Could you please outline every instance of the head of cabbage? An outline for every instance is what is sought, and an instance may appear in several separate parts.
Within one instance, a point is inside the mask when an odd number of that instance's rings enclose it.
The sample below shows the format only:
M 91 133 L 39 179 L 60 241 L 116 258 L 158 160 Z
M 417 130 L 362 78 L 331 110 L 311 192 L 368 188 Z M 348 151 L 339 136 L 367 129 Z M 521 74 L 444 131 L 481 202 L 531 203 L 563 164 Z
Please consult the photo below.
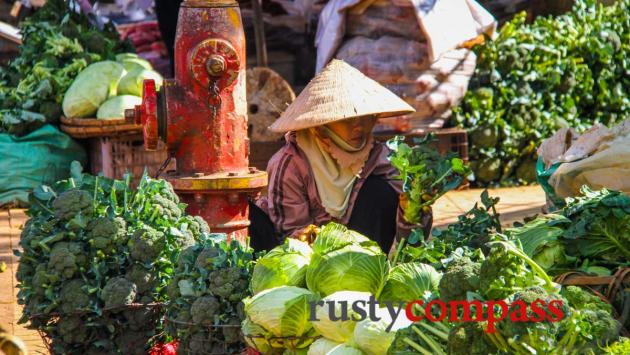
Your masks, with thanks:
M 144 68 L 137 68 L 127 72 L 127 73 L 120 81 L 118 88 L 118 93 L 138 96 L 142 96 L 143 92 L 143 86 L 144 80 L 149 79 L 154 79 L 156 86 L 156 90 L 159 90 L 163 82 L 163 78 L 160 74 L 153 70 Z
M 352 339 L 357 320 L 353 320 L 353 317 L 361 317 L 353 311 L 353 304 L 356 302 L 366 302 L 360 307 L 365 307 L 368 303 L 372 295 L 366 292 L 346 291 L 338 291 L 322 299 L 323 305 L 316 308 L 316 320 L 312 321 L 313 326 L 317 332 L 326 338 L 341 343 L 347 342 Z M 340 320 L 343 315 L 347 320 Z M 331 315 L 335 318 L 331 320 Z
M 257 327 L 258 332 L 264 332 L 263 336 L 272 348 L 285 348 L 292 349 L 305 348 L 313 342 L 316 334 L 310 321 L 310 304 L 319 300 L 318 296 L 309 290 L 292 286 L 281 286 L 265 290 L 250 298 L 244 300 L 245 313 L 250 322 Z
M 128 72 L 140 69 L 147 69 L 152 70 L 153 68 L 151 64 L 146 60 L 136 55 L 135 57 L 132 55 L 126 54 L 116 56 L 116 60 L 119 61 Z
M 376 355 L 387 354 L 388 350 L 395 338 L 396 331 L 409 326 L 411 322 L 404 314 L 400 314 L 392 325 L 392 318 L 387 308 L 380 308 L 375 311 L 377 316 L 381 320 L 375 321 L 368 318 L 358 323 L 354 329 L 353 340 L 354 344 L 366 354 L 371 355 Z
M 335 223 L 324 226 L 318 235 L 313 245 L 313 254 L 310 265 L 307 269 L 306 280 L 309 289 L 322 295 L 327 296 L 338 291 L 362 291 L 378 296 L 384 284 L 385 277 L 389 269 L 389 264 L 386 256 L 381 250 L 376 243 L 357 233 L 349 230 Z
M 287 238 L 284 244 L 273 249 L 262 257 L 258 259 L 254 268 L 250 285 L 254 295 L 266 289 L 281 286 L 294 286 L 301 287 L 305 286 L 306 268 L 310 264 L 312 250 L 308 244 L 293 238 Z
M 142 99 L 140 97 L 131 95 L 121 95 L 119 96 L 115 96 L 109 99 L 102 104 L 99 108 L 96 115 L 97 119 L 117 119 L 124 118 L 124 114 L 126 109 L 131 109 L 138 105 L 142 104 Z
M 307 355 L 365 355 L 362 351 L 358 349 L 351 344 L 340 344 L 329 340 L 324 338 L 321 338 L 316 341 L 309 347 Z
M 389 301 L 398 302 L 396 301 L 408 302 L 419 299 L 427 292 L 431 293 L 436 292 L 442 275 L 430 265 L 419 263 L 402 263 L 391 269 L 387 276 L 384 287 L 379 298 L 380 302 Z
M 96 113 L 101 104 L 106 101 L 109 97 L 116 95 L 119 82 L 124 75 L 125 71 L 122 65 L 113 61 L 102 61 L 91 64 L 79 73 L 65 94 L 63 99 L 62 108 L 65 116 L 69 118 L 80 118 L 92 116 Z

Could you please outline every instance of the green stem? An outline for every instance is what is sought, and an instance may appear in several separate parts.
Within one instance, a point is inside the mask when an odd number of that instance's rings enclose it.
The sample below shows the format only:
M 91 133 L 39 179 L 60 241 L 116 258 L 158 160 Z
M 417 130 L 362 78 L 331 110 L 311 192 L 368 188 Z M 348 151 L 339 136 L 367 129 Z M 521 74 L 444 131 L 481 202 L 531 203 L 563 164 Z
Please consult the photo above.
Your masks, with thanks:
M 434 340 L 427 336 L 423 333 L 416 327 L 412 325 L 411 327 L 414 332 L 423 340 L 425 341 L 434 352 L 435 354 L 440 355 L 446 355 L 442 349 L 440 345 L 437 344 Z
M 503 350 L 501 345 L 498 341 L 494 336 L 492 333 L 484 333 L 486 336 L 495 347 L 499 350 Z
M 445 341 L 448 341 L 448 334 L 440 330 L 434 328 L 429 325 L 424 323 L 425 322 L 419 322 L 418 324 L 441 339 Z
M 501 334 L 498 331 L 492 334 L 500 345 L 500 349 L 506 351 L 509 349 L 509 346 L 507 342 Z
M 530 266 L 535 273 L 545 281 L 547 291 L 554 293 L 556 292 L 553 281 L 542 267 L 540 266 L 533 260 L 531 258 L 508 242 L 500 241 L 500 243 L 506 248 L 509 253 L 522 259 Z
M 432 355 L 432 353 L 426 350 L 421 346 L 408 338 L 403 338 L 403 342 L 404 342 L 415 350 L 424 355 Z
M 397 247 L 396 252 L 392 261 L 392 266 L 396 266 L 400 255 L 404 246 L 406 242 L 406 239 L 404 238 L 403 237 L 400 241 L 399 245 Z

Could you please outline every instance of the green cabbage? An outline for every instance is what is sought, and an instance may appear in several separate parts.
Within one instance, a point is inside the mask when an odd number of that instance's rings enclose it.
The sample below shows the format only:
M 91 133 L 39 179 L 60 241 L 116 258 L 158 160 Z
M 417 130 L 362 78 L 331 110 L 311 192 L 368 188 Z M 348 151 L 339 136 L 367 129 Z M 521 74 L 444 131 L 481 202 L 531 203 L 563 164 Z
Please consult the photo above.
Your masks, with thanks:
M 163 80 L 162 76 L 158 73 L 150 69 L 141 68 L 137 68 L 130 71 L 121 79 L 118 88 L 118 94 L 126 94 L 138 96 L 142 96 L 143 92 L 143 83 L 145 79 L 154 79 L 156 86 L 156 90 L 159 90 L 162 84 Z
M 364 321 L 358 322 L 354 330 L 354 341 L 359 349 L 369 355 L 379 355 L 386 354 L 396 335 L 396 329 L 391 329 L 388 333 L 387 329 L 392 321 L 391 316 L 386 308 L 377 309 L 377 316 L 380 317 L 380 321 L 373 321 L 368 318 Z M 397 322 L 402 317 L 407 318 L 402 314 L 398 316 Z
M 97 119 L 115 119 L 124 118 L 124 113 L 126 109 L 131 109 L 138 105 L 142 104 L 142 100 L 140 97 L 131 95 L 122 95 L 113 97 L 104 102 L 99 108 L 96 115 Z
M 335 348 L 341 344 L 331 340 L 324 338 L 320 338 L 311 344 L 311 346 L 309 347 L 307 355 L 326 355 Z
M 337 346 L 325 354 L 328 355 L 364 355 L 364 353 L 360 350 L 354 347 L 349 344 L 342 344 Z
M 258 259 L 253 272 L 251 283 L 251 288 L 254 295 L 266 289 L 281 286 L 296 286 L 301 287 L 305 286 L 305 282 L 306 268 L 309 264 L 312 251 L 309 245 L 301 241 L 288 237 L 284 244 L 273 249 L 269 253 Z
M 248 345 L 253 348 L 264 354 L 272 353 L 273 349 L 268 340 L 264 338 L 266 331 L 261 327 L 253 323 L 250 319 L 246 318 L 241 325 L 241 330 L 243 334 L 245 340 Z
M 152 70 L 153 68 L 151 64 L 146 60 L 137 56 L 136 57 L 132 57 L 127 54 L 124 56 L 117 56 L 116 60 L 120 62 L 124 66 L 125 70 L 129 72 L 137 70 L 144 69 Z
M 282 286 L 265 290 L 250 298 L 244 300 L 246 316 L 250 319 L 252 323 L 266 331 L 265 336 L 274 348 L 287 348 L 294 349 L 308 347 L 316 334 L 310 321 L 310 303 L 319 301 L 317 295 L 308 290 L 292 286 Z M 289 339 L 285 337 L 299 337 L 296 339 Z
M 93 116 L 97 111 L 101 104 L 106 101 L 108 97 L 116 96 L 118 83 L 125 73 L 123 66 L 113 61 L 102 61 L 90 65 L 79 74 L 66 92 L 63 100 L 62 107 L 65 116 L 71 118 L 76 118 Z
M 317 307 L 316 316 L 318 320 L 312 322 L 313 326 L 318 333 L 331 340 L 341 343 L 347 342 L 352 339 L 353 333 L 357 322 L 353 320 L 341 321 L 340 320 L 334 321 L 330 319 L 330 307 L 333 303 L 335 307 L 334 313 L 336 317 L 342 316 L 342 305 L 347 311 L 347 316 L 351 317 L 356 314 L 352 310 L 352 304 L 356 301 L 363 301 L 367 302 L 361 306 L 365 309 L 368 301 L 369 301 L 371 294 L 366 292 L 346 291 L 339 291 L 328 296 L 323 299 L 325 305 Z M 341 301 L 346 301 L 344 306 Z
M 115 59 L 117 62 L 121 62 L 128 59 L 132 59 L 139 58 L 138 54 L 134 53 L 120 53 L 115 56 Z
M 377 296 L 381 291 L 389 267 L 386 255 L 376 245 L 366 244 L 368 245 L 351 244 L 339 249 L 320 255 L 315 253 L 307 270 L 307 284 L 309 289 L 320 294 L 325 297 L 338 291 L 359 291 L 368 292 Z
M 398 301 L 409 302 L 420 298 L 427 291 L 432 293 L 437 291 L 441 275 L 430 265 L 419 263 L 406 263 L 398 265 L 391 270 L 387 277 L 384 288 L 380 295 L 380 301 Z
M 313 252 L 310 265 L 307 269 L 306 279 L 308 288 L 314 292 L 318 292 L 324 297 L 338 291 L 359 291 L 368 292 L 377 296 L 382 289 L 389 266 L 386 255 L 380 249 L 377 244 L 366 237 L 343 226 L 335 223 L 329 223 L 323 227 L 312 246 Z

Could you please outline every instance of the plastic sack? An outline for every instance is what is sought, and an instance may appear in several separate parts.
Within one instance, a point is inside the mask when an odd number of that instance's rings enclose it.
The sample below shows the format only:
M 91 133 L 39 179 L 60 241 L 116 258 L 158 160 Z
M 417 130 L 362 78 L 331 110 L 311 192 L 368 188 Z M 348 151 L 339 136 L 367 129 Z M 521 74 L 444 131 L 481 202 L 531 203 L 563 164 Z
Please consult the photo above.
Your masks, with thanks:
M 0 206 L 12 203 L 18 206 L 26 206 L 28 199 L 28 194 L 35 188 L 43 184 L 49 185 L 59 180 L 67 178 L 69 174 L 71 161 L 76 160 L 85 166 L 86 160 L 86 153 L 83 147 L 77 143 L 71 138 L 51 125 L 48 124 L 24 136 L 18 137 L 7 134 L 0 134 L 0 151 L 3 152 L 3 157 L 0 161 Z

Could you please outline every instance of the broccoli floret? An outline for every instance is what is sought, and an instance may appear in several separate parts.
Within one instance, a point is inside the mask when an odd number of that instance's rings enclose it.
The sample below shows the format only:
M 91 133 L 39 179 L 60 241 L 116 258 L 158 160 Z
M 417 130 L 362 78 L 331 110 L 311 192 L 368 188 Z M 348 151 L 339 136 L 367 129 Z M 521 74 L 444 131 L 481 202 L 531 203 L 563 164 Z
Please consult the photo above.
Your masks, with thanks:
M 483 326 L 478 322 L 466 322 L 464 323 L 460 323 L 451 329 L 448 336 L 447 349 L 449 355 L 483 355 L 496 353 L 497 351 L 496 347 L 484 336 Z
M 62 221 L 68 221 L 73 218 L 78 214 L 82 214 L 91 215 L 93 208 L 93 201 L 91 195 L 86 191 L 75 189 L 71 189 L 62 193 L 53 201 L 52 205 L 55 216 Z
M 621 328 L 621 323 L 614 319 L 611 313 L 604 310 L 593 310 L 587 309 L 579 311 L 584 320 L 582 324 L 588 325 L 588 328 L 581 331 L 581 333 L 585 339 L 586 344 L 583 348 L 590 348 L 595 349 L 618 340 Z
M 50 254 L 50 258 L 48 263 L 48 267 L 55 270 L 59 274 L 67 278 L 73 277 L 78 270 L 80 266 L 85 264 L 86 259 L 80 244 L 76 243 L 62 242 L 56 242 L 53 247 Z
M 178 283 L 180 279 L 176 276 L 168 283 L 167 288 L 167 290 L 166 290 L 168 298 L 171 300 L 175 300 L 181 296 Z
M 127 279 L 136 285 L 138 294 L 144 294 L 145 292 L 153 290 L 156 284 L 156 279 L 155 275 L 148 270 L 143 266 L 139 264 L 133 264 L 126 274 Z
M 592 311 L 603 310 L 611 314 L 613 310 L 611 305 L 600 298 L 584 290 L 583 288 L 575 286 L 567 286 L 562 289 L 562 294 L 567 300 L 571 306 L 576 309 L 581 310 L 587 309 Z
M 123 311 L 123 316 L 125 317 L 126 323 L 125 323 L 131 330 L 136 331 L 145 330 L 149 330 L 155 325 L 155 321 L 158 315 L 158 313 L 155 308 L 147 307 L 139 307 L 141 308 L 127 309 Z M 148 304 L 152 303 L 152 298 L 145 296 L 139 302 L 143 304 Z
M 142 262 L 150 262 L 155 260 L 163 250 L 165 245 L 164 234 L 148 226 L 145 226 L 141 229 L 139 229 L 134 232 L 128 243 L 131 257 L 136 260 Z
M 88 336 L 87 328 L 81 317 L 77 316 L 68 316 L 66 317 L 61 317 L 59 321 L 56 326 L 60 336 L 62 337 L 64 342 L 71 344 L 78 344 L 83 343 L 87 340 Z
M 23 283 L 28 279 L 32 278 L 34 274 L 35 270 L 33 268 L 31 264 L 23 260 L 22 259 L 18 265 L 18 266 L 16 274 L 16 278 L 18 282 Z
M 39 264 L 35 270 L 35 272 L 31 281 L 34 292 L 38 295 L 44 295 L 46 290 L 54 283 L 60 280 L 58 275 L 49 273 L 47 268 L 45 264 Z
M 104 217 L 100 217 L 90 222 L 87 227 L 89 231 L 87 235 L 90 239 L 90 243 L 94 246 L 95 249 L 104 251 L 105 252 L 110 252 L 114 250 L 114 246 L 122 244 L 118 242 L 119 238 L 124 237 L 126 231 L 123 228 L 122 232 L 119 228 L 120 222 L 117 222 Z
M 181 251 L 178 258 L 177 265 L 177 269 L 178 273 L 181 273 L 189 270 L 189 269 L 195 262 L 198 256 L 197 257 L 198 250 L 202 247 L 199 245 L 193 245 L 187 247 Z
M 208 224 L 202 217 L 198 216 L 194 216 L 193 218 L 197 223 L 198 231 L 197 229 L 196 234 L 202 234 L 200 233 L 209 234 L 210 232 L 210 228 Z
M 473 292 L 479 290 L 479 278 L 480 264 L 472 261 L 469 257 L 463 257 L 455 260 L 449 264 L 447 269 L 440 281 L 439 286 L 440 298 L 446 302 L 465 300 L 468 292 Z
M 151 198 L 151 202 L 153 210 L 152 218 L 159 216 L 164 219 L 172 221 L 177 221 L 182 215 L 182 210 L 179 205 L 175 202 L 161 195 L 153 195 Z
M 119 349 L 124 350 L 124 354 L 135 355 L 145 355 L 149 341 L 154 332 L 150 330 L 148 331 L 126 331 L 117 336 L 115 340 L 116 345 Z
M 70 313 L 85 310 L 89 306 L 90 300 L 88 293 L 83 288 L 85 285 L 84 281 L 80 279 L 74 279 L 65 283 L 61 289 L 60 294 L 60 306 L 63 313 Z
M 191 312 L 189 308 L 183 308 L 178 311 L 175 318 L 177 321 L 187 323 L 192 321 L 192 317 Z
M 137 288 L 135 284 L 123 277 L 116 277 L 109 280 L 103 288 L 101 292 L 101 298 L 105 303 L 104 308 L 110 308 L 119 307 L 133 303 L 137 293 Z
M 230 318 L 226 324 L 227 326 L 222 328 L 223 337 L 225 342 L 229 344 L 237 343 L 237 342 L 241 341 L 240 325 L 241 323 L 239 319 L 235 318 Z
M 191 307 L 191 311 L 192 319 L 195 324 L 206 325 L 210 325 L 214 324 L 215 320 L 215 316 L 219 316 L 220 304 L 216 297 L 210 296 L 204 296 L 196 299 L 193 303 Z
M 209 247 L 205 247 L 199 254 L 196 259 L 195 264 L 195 268 L 206 269 L 213 269 L 213 264 L 217 261 L 216 259 L 222 254 L 220 248 Z
M 243 299 L 246 295 L 248 286 L 247 275 L 247 271 L 240 268 L 233 267 L 212 271 L 208 277 L 210 281 L 209 292 L 218 297 L 234 302 Z

